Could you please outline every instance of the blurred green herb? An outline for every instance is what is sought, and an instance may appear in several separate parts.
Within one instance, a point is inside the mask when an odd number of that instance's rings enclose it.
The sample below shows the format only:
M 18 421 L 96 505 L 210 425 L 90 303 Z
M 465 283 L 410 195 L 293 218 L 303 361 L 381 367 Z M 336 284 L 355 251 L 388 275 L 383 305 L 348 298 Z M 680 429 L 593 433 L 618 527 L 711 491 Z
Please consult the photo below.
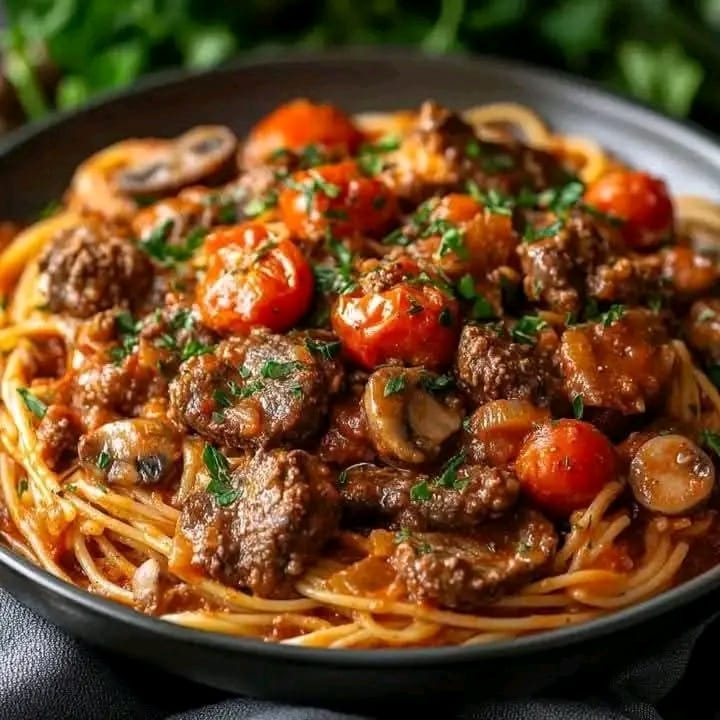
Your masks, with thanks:
M 509 51 L 518 58 L 581 73 L 678 116 L 690 115 L 711 126 L 720 116 L 720 4 L 717 0 L 640 0 L 630 3 L 619 0 L 552 0 L 542 3 L 525 0 L 370 0 L 360 3 L 349 0 L 245 0 L 235 3 L 210 3 L 190 0 L 6 0 L 7 27 L 0 36 L 3 53 L 3 71 L 26 117 L 35 120 L 55 108 L 79 106 L 97 93 L 125 86 L 147 72 L 177 66 L 195 69 L 213 67 L 249 50 L 281 52 L 283 48 L 320 49 L 331 46 L 386 44 L 417 47 L 429 52 L 472 51 L 506 55 Z

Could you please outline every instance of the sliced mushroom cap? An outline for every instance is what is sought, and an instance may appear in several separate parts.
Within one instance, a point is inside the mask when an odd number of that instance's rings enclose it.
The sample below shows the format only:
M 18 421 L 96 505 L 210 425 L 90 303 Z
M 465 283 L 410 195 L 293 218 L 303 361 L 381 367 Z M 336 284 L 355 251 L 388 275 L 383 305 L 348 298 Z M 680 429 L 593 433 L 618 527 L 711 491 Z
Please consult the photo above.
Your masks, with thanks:
M 370 438 L 380 457 L 388 463 L 420 464 L 433 460 L 441 453 L 444 442 L 460 429 L 463 417 L 460 401 L 451 393 L 437 391 L 437 376 L 421 368 L 408 368 L 388 366 L 376 370 L 370 377 L 366 385 L 363 399 Z
M 81 464 L 100 479 L 110 484 L 128 485 L 155 485 L 168 482 L 178 475 L 182 457 L 182 437 L 168 421 L 160 419 L 135 418 L 108 423 L 81 438 L 78 447 Z
M 118 174 L 116 179 L 118 190 L 131 195 L 162 195 L 178 190 L 183 187 L 201 182 L 212 184 L 225 180 L 234 169 L 238 141 L 234 133 L 225 126 L 208 125 L 196 127 L 164 145 L 161 149 L 155 148 L 145 157 L 139 157 L 124 167 Z
M 680 515 L 696 509 L 705 503 L 711 495 L 715 482 L 715 468 L 709 456 L 691 440 L 679 434 L 668 434 L 656 436 L 644 443 L 637 451 L 630 464 L 629 483 L 635 498 L 641 505 L 654 512 L 666 515 Z

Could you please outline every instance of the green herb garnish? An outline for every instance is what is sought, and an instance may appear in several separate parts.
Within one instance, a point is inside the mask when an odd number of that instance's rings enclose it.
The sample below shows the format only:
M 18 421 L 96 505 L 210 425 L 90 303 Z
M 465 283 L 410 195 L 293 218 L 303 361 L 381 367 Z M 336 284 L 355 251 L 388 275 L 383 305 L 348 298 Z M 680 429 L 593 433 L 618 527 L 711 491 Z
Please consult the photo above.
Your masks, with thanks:
M 466 487 L 469 481 L 459 479 L 457 473 L 458 469 L 462 466 L 465 461 L 465 452 L 463 451 L 448 460 L 438 476 L 432 481 L 435 486 L 461 491 Z
M 574 417 L 579 420 L 582 419 L 584 411 L 584 402 L 583 398 L 581 394 L 578 394 L 573 397 L 572 402 L 572 408 Z
M 700 435 L 700 442 L 707 447 L 720 457 L 720 434 L 709 430 L 703 430 Z
M 547 226 L 537 228 L 529 224 L 525 228 L 522 239 L 526 243 L 533 243 L 540 240 L 554 236 L 562 229 L 563 225 L 562 220 L 558 220 Z
M 518 320 L 511 332 L 512 337 L 515 342 L 526 344 L 533 344 L 536 340 L 537 333 L 548 325 L 546 322 L 537 316 L 525 315 Z
M 604 327 L 608 327 L 613 323 L 621 319 L 625 312 L 625 306 L 621 304 L 613 304 L 608 310 L 600 315 L 600 321 Z
M 324 342 L 315 340 L 311 338 L 306 338 L 305 345 L 311 353 L 320 355 L 324 359 L 329 360 L 333 359 L 340 351 L 341 347 L 340 341 L 336 341 Z
M 394 394 L 404 391 L 406 384 L 405 378 L 403 374 L 401 374 L 391 378 L 386 382 L 383 393 L 384 397 L 388 397 Z
M 103 449 L 99 454 L 97 458 L 96 463 L 97 467 L 101 470 L 105 470 L 110 465 L 112 460 L 110 454 Z
M 284 362 L 280 362 L 272 360 L 267 360 L 260 369 L 260 373 L 262 377 L 270 379 L 285 379 L 297 370 L 303 367 L 303 363 L 296 361 Z
M 206 443 L 203 452 L 203 461 L 210 475 L 211 479 L 206 488 L 207 492 L 214 496 L 216 500 L 221 507 L 227 507 L 237 500 L 240 496 L 240 492 L 233 488 L 229 473 L 229 464 L 226 457 L 216 448 L 212 445 Z

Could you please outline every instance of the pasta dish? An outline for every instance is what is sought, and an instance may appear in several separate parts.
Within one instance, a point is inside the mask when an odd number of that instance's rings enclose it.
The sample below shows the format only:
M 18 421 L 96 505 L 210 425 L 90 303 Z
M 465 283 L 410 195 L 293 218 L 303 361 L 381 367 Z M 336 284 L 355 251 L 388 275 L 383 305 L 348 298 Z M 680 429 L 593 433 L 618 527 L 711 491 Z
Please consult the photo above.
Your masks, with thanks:
M 720 563 L 716 470 L 720 447 L 720 310 L 718 250 L 720 211 L 709 199 L 672 195 L 663 179 L 628 165 L 589 138 L 555 133 L 531 108 L 504 102 L 452 111 L 431 100 L 414 109 L 351 115 L 330 104 L 296 98 L 260 119 L 243 138 L 226 126 L 204 124 L 176 137 L 129 138 L 99 151 L 78 166 L 62 199 L 33 221 L 0 223 L 0 542 L 65 581 L 168 622 L 198 629 L 303 646 L 361 648 L 467 645 L 497 641 L 587 621 L 643 601 Z

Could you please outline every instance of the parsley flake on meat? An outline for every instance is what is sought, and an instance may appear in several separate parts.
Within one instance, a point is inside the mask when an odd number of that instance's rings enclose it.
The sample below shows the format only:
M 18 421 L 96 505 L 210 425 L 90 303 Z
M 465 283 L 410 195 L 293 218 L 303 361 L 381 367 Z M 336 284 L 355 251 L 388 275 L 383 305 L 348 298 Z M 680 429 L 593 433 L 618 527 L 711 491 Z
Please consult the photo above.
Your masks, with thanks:
M 216 448 L 213 445 L 206 443 L 203 452 L 203 461 L 207 469 L 211 479 L 206 488 L 207 492 L 214 496 L 216 500 L 221 507 L 226 507 L 232 504 L 239 498 L 241 494 L 239 490 L 233 488 L 229 474 L 229 464 L 227 458 Z

